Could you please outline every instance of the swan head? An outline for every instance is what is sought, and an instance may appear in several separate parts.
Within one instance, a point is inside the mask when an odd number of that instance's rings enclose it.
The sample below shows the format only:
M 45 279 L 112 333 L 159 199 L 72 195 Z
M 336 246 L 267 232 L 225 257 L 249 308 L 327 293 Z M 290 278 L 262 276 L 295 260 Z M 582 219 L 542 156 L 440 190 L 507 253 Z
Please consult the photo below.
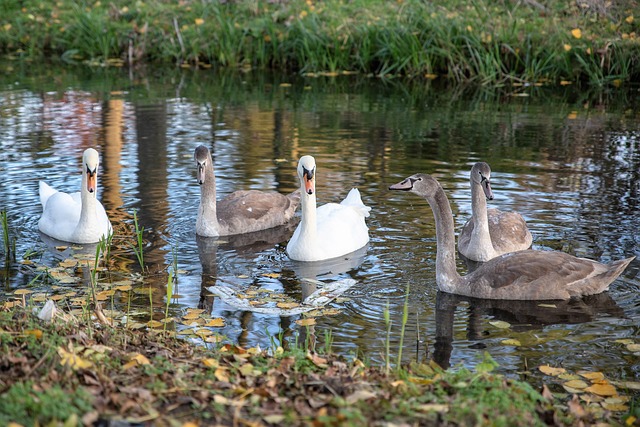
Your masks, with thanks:
M 199 185 L 204 184 L 206 175 L 205 171 L 207 166 L 207 162 L 211 162 L 211 158 L 209 150 L 206 146 L 200 144 L 195 150 L 194 154 L 194 158 L 196 163 L 197 171 L 197 181 Z
M 478 162 L 472 167 L 470 176 L 472 184 L 478 184 L 482 189 L 485 195 L 488 200 L 493 200 L 494 197 L 492 191 L 490 183 L 490 179 L 491 171 L 490 167 L 487 163 L 483 162 Z
M 315 193 L 315 179 L 316 165 L 314 157 L 306 155 L 300 158 L 297 170 L 302 186 L 306 194 L 311 195 Z
M 441 187 L 437 180 L 428 174 L 418 173 L 406 178 L 402 181 L 389 187 L 389 190 L 409 191 L 428 199 L 433 198 L 438 190 Z
M 99 155 L 97 151 L 93 148 L 89 148 L 84 151 L 83 158 L 83 173 L 86 174 L 86 188 L 89 193 L 95 194 L 97 190 L 97 178 L 99 162 Z

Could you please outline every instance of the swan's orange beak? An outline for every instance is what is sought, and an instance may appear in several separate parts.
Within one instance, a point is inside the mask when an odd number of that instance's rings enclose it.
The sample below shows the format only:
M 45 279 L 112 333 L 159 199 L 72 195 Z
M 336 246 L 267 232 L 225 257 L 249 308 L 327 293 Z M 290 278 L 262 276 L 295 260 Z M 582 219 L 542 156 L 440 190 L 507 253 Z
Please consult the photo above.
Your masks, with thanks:
M 87 168 L 87 190 L 91 193 L 95 193 L 97 188 L 97 168 L 92 171 Z
M 310 194 L 308 195 L 314 194 L 315 190 L 315 181 L 314 176 L 315 168 L 312 170 L 308 170 L 305 168 L 303 168 L 303 179 L 305 186 L 305 193 Z

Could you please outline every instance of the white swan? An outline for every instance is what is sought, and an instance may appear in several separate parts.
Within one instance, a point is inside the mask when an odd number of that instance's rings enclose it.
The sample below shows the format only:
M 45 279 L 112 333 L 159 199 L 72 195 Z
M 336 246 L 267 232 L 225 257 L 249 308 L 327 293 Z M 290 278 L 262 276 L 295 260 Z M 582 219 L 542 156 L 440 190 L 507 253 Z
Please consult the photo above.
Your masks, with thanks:
M 485 262 L 501 254 L 528 249 L 532 243 L 532 237 L 522 216 L 516 212 L 503 212 L 497 209 L 487 209 L 486 199 L 493 200 L 493 195 L 490 184 L 491 168 L 486 162 L 477 162 L 471 169 L 470 178 L 472 201 L 472 216 L 464 225 L 459 235 L 458 242 L 458 251 L 467 258 L 474 261 Z
M 365 222 L 371 208 L 364 205 L 357 189 L 353 188 L 341 203 L 329 203 L 316 208 L 316 191 L 315 187 L 316 167 L 315 158 L 307 155 L 300 158 L 297 170 L 301 185 L 301 220 L 286 248 L 287 253 L 291 259 L 299 261 L 319 261 L 333 258 L 353 252 L 365 246 L 369 242 L 368 228 Z
M 436 258 L 436 282 L 439 290 L 450 293 L 479 298 L 513 300 L 541 300 L 566 299 L 601 293 L 618 277 L 635 257 L 620 260 L 607 264 L 572 256 L 562 252 L 525 250 L 502 255 L 482 264 L 474 271 L 461 277 L 456 270 L 454 227 L 452 211 L 446 195 L 436 179 L 426 174 L 416 174 L 388 188 L 392 190 L 410 191 L 425 198 L 433 210 L 436 226 L 437 251 Z
M 267 192 L 258 190 L 236 191 L 219 201 L 216 200 L 216 185 L 212 158 L 208 148 L 202 145 L 196 148 L 194 154 L 197 170 L 197 180 L 201 187 L 201 197 L 196 222 L 196 233 L 201 236 L 210 237 L 233 235 L 254 232 L 284 225 L 294 217 L 299 201 L 299 192 L 296 191 L 286 196 L 274 191 Z
M 84 151 L 82 162 L 82 180 L 81 191 L 70 194 L 55 190 L 43 181 L 39 181 L 39 193 L 43 211 L 42 215 L 39 221 L 39 230 L 45 234 L 59 240 L 74 243 L 96 243 L 103 237 L 107 237 L 112 231 L 112 227 L 103 206 L 97 198 L 99 155 L 95 149 L 89 148 Z

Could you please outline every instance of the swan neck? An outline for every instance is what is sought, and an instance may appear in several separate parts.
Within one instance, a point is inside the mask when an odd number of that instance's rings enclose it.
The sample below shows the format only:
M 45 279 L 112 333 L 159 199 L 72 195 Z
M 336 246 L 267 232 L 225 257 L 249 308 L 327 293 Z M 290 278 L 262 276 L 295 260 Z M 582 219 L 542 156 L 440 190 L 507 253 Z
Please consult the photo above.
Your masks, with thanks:
M 480 184 L 471 180 L 472 206 L 472 214 L 474 221 L 473 235 L 476 236 L 484 241 L 490 241 L 486 197 Z
M 84 169 L 82 174 L 81 197 L 81 207 L 80 218 L 75 230 L 82 230 L 92 228 L 98 224 L 96 212 L 98 179 L 96 174 L 96 182 L 95 186 L 96 190 L 92 193 L 87 190 L 87 175 Z
M 316 239 L 317 235 L 317 219 L 316 196 L 315 192 L 312 194 L 306 194 L 304 186 L 301 189 L 301 218 L 300 229 L 301 239 L 308 242 Z
M 454 225 L 452 210 L 444 190 L 440 187 L 432 198 L 428 200 L 434 215 L 436 226 L 437 252 L 436 259 L 436 281 L 439 289 L 443 291 L 452 293 L 462 280 L 456 269 Z
M 216 231 L 219 229 L 219 225 L 217 217 L 216 184 L 212 158 L 209 154 L 205 167 L 204 181 L 200 187 L 201 195 L 196 225 L 198 230 L 213 229 Z M 203 235 L 211 235 L 211 231 L 210 231 Z

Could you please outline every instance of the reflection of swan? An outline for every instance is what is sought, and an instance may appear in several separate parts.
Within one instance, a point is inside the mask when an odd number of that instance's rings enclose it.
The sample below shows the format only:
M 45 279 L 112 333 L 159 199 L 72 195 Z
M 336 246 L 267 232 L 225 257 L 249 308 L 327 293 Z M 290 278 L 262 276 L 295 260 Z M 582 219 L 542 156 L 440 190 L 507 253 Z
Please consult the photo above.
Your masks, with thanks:
M 103 237 L 108 236 L 112 229 L 111 225 L 104 208 L 97 198 L 97 183 L 99 160 L 99 154 L 95 149 L 91 148 L 84 151 L 82 162 L 82 182 L 81 191 L 70 194 L 57 191 L 41 180 L 39 186 L 40 201 L 43 207 L 43 213 L 39 221 L 39 230 L 49 236 L 62 241 L 77 243 L 96 243 Z
M 437 244 L 436 267 L 436 282 L 439 290 L 446 292 L 481 298 L 522 300 L 565 299 L 604 292 L 635 257 L 606 264 L 573 256 L 560 252 L 526 250 L 506 254 L 484 263 L 474 271 L 462 277 L 456 272 L 455 248 L 453 218 L 449 202 L 440 184 L 432 177 L 426 174 L 416 174 L 390 187 L 391 190 L 411 191 L 425 198 L 431 206 L 435 219 Z
M 462 255 L 473 261 L 485 261 L 505 253 L 528 249 L 532 243 L 532 237 L 522 216 L 515 212 L 503 212 L 497 209 L 487 209 L 486 199 L 493 200 L 493 195 L 490 184 L 490 178 L 491 170 L 488 164 L 484 162 L 478 162 L 472 167 L 470 175 L 472 202 L 472 218 L 466 222 L 460 233 L 458 241 L 458 249 Z
M 611 297 L 608 293 L 604 293 L 566 300 L 556 301 L 552 304 L 541 304 L 537 301 L 492 300 L 471 298 L 442 292 L 438 292 L 436 298 L 436 329 L 434 359 L 441 367 L 448 368 L 453 347 L 454 325 L 454 316 L 456 308 L 462 301 L 469 304 L 469 317 L 467 335 L 470 340 L 480 340 L 483 335 L 481 329 L 485 323 L 483 319 L 488 316 L 493 319 L 509 322 L 511 330 L 518 331 L 540 329 L 547 325 L 584 323 L 593 321 L 599 315 L 606 314 L 620 318 L 624 317 L 624 312 Z
M 298 173 L 301 182 L 302 218 L 287 246 L 287 253 L 291 259 L 299 261 L 319 261 L 341 256 L 347 254 L 365 246 L 369 240 L 368 229 L 365 222 L 365 217 L 369 216 L 370 208 L 364 205 L 357 189 L 353 188 L 341 203 L 328 203 L 316 209 L 316 195 L 315 186 L 316 166 L 315 159 L 311 156 L 304 156 L 299 160 Z
M 194 155 L 197 167 L 197 179 L 201 187 L 201 197 L 196 224 L 196 231 L 198 235 L 211 237 L 232 235 L 257 231 L 279 226 L 285 224 L 293 218 L 299 202 L 299 194 L 295 192 L 286 196 L 273 191 L 267 192 L 256 190 L 237 191 L 217 202 L 216 197 L 216 190 L 215 177 L 212 158 L 208 148 L 201 145 L 196 148 Z
M 254 254 L 272 248 L 276 245 L 287 240 L 291 235 L 296 222 L 292 221 L 291 223 L 281 226 L 249 233 L 222 237 L 205 237 L 196 235 L 196 240 L 199 258 L 202 266 L 202 274 L 201 291 L 199 308 L 204 308 L 210 311 L 212 305 L 211 294 L 207 289 L 207 287 L 216 285 L 220 260 L 218 260 L 218 250 L 230 249 L 239 254 Z

